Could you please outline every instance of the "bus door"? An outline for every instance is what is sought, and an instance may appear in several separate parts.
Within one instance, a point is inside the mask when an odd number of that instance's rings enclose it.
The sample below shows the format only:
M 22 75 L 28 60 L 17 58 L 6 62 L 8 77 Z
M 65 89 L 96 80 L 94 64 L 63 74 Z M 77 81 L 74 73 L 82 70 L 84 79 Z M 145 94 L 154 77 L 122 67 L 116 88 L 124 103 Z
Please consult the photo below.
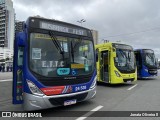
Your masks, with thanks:
M 141 76 L 142 62 L 142 58 L 140 52 L 141 51 L 136 51 L 135 54 L 136 61 L 137 69 L 137 76 Z
M 12 95 L 13 99 L 12 100 L 13 104 L 22 104 L 23 102 L 23 71 L 22 73 L 23 69 L 22 71 L 23 67 L 23 58 L 24 50 L 24 46 L 19 45 L 17 41 L 19 40 L 15 40 L 14 47 L 14 57 L 13 64 L 14 62 L 13 67 L 13 82 L 12 91 Z
M 100 67 L 101 65 L 100 70 L 101 80 L 105 82 L 105 83 L 109 83 L 109 52 L 107 49 L 106 51 L 102 51 L 101 54 L 101 58 Z

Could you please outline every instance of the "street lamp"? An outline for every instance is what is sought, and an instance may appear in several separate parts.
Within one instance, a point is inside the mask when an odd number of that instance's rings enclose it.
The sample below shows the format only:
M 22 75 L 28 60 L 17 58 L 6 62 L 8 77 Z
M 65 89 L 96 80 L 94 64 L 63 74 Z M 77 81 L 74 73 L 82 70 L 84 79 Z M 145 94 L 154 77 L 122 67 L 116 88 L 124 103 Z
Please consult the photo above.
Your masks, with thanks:
M 87 21 L 83 19 L 79 20 L 81 21 L 76 21 L 80 23 L 81 23 L 81 27 L 82 25 L 82 23 Z

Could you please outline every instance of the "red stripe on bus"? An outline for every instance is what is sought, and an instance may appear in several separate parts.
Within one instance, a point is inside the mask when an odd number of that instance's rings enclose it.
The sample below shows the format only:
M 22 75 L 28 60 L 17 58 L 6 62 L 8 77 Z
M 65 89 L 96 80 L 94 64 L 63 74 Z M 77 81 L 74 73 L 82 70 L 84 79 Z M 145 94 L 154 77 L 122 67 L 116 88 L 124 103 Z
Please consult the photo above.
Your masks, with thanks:
M 49 96 L 50 95 L 55 95 L 62 94 L 63 89 L 64 91 L 65 86 L 56 86 L 58 87 L 54 87 L 42 88 L 41 89 L 44 94 Z
M 17 88 L 22 88 L 22 86 L 17 86 Z

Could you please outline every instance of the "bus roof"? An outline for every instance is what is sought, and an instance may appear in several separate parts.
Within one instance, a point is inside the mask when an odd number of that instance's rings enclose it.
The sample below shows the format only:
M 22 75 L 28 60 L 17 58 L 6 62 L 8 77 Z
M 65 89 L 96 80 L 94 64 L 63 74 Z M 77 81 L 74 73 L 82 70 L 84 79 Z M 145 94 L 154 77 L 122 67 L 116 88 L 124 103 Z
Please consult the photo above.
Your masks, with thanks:
M 92 37 L 92 34 L 90 29 L 86 28 L 80 26 L 65 22 L 52 19 L 49 19 L 41 17 L 29 17 L 26 22 L 26 27 L 29 29 L 33 29 L 33 28 L 37 29 L 50 30 L 52 31 L 65 33 L 77 35 L 84 36 Z
M 47 18 L 35 16 L 30 16 L 30 18 L 29 16 L 26 22 L 26 23 L 30 21 L 32 19 L 37 19 L 46 21 L 51 22 L 57 22 L 68 25 L 78 27 L 84 29 L 90 30 L 90 29 L 80 26 L 66 22 L 58 20 Z
M 110 42 L 105 42 L 107 43 L 96 44 L 95 47 L 98 48 L 102 47 L 111 46 L 113 44 Z
M 105 42 L 107 43 L 103 43 L 95 45 L 96 48 L 105 47 L 110 46 L 111 48 L 113 44 L 122 45 L 131 46 L 131 45 L 119 43 L 109 42 Z
M 134 49 L 134 51 L 146 50 L 151 50 L 154 51 L 151 49 L 147 49 L 141 48 L 143 49 L 138 48 L 140 49 Z

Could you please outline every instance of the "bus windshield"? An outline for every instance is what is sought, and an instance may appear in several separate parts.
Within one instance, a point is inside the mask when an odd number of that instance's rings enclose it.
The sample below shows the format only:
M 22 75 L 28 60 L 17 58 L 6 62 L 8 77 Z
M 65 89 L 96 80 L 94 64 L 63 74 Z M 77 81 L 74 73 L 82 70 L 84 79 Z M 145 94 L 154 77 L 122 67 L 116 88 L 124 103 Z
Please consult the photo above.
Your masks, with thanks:
M 135 68 L 134 56 L 134 52 L 130 50 L 117 49 L 116 51 L 117 55 L 116 65 L 119 69 L 126 70 L 126 69 L 129 70 L 134 70 Z
M 154 53 L 152 50 L 143 50 L 144 54 L 143 57 L 144 55 L 144 62 L 146 66 L 155 66 L 156 65 L 156 61 Z
M 127 45 L 118 44 L 114 44 L 115 49 L 116 47 L 116 52 L 115 65 L 121 72 L 130 71 L 136 70 L 135 69 L 135 63 L 134 52 L 132 48 L 133 47 L 131 47 Z
M 38 75 L 44 76 L 47 77 L 57 77 L 65 75 L 85 75 L 90 73 L 93 72 L 94 68 L 94 53 L 93 42 L 89 40 L 85 40 L 80 38 L 75 38 L 58 36 L 46 34 L 36 33 L 31 33 L 30 36 L 30 51 L 29 66 L 31 70 L 32 71 Z

